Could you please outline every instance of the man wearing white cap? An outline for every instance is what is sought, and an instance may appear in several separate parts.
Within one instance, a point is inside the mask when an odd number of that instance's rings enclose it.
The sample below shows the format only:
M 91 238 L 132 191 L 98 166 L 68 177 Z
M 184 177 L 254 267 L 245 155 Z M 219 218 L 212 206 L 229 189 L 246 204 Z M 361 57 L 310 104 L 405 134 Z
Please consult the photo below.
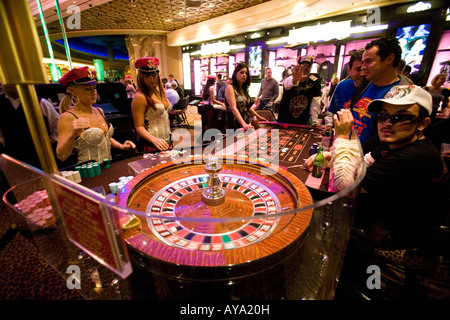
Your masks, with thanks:
M 448 173 L 438 151 L 430 140 L 422 134 L 430 122 L 430 115 L 432 111 L 432 96 L 418 86 L 410 85 L 408 86 L 395 86 L 387 93 L 384 99 L 373 100 L 368 106 L 368 112 L 376 113 L 377 127 L 381 145 L 364 156 L 367 167 L 366 175 L 361 183 L 362 188 L 355 217 L 354 227 L 360 230 L 359 235 L 366 241 L 364 245 L 365 249 L 372 248 L 373 252 L 396 252 L 403 262 L 408 261 L 408 254 L 415 252 L 427 253 L 434 233 L 444 220 L 449 208 L 445 208 L 448 197 Z M 336 139 L 333 146 L 331 163 L 335 184 L 338 190 L 342 190 L 353 182 L 362 160 L 358 152 L 357 141 L 351 133 L 353 125 L 353 116 L 349 110 L 340 110 L 334 117 L 335 121 Z

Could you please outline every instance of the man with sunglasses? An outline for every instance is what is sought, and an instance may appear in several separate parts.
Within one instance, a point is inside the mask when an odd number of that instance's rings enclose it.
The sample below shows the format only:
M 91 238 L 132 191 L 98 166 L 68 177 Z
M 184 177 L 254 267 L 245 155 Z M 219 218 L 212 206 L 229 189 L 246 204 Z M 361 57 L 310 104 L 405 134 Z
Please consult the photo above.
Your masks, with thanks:
M 418 86 L 394 86 L 383 99 L 375 99 L 368 106 L 368 111 L 376 114 L 377 128 L 381 145 L 366 154 L 364 160 L 367 166 L 366 174 L 361 183 L 361 190 L 354 222 L 355 236 L 360 239 L 359 245 L 367 252 L 374 255 L 383 253 L 397 258 L 396 262 L 404 263 L 408 266 L 412 265 L 412 256 L 420 252 L 421 255 L 432 255 L 429 249 L 436 246 L 432 241 L 438 226 L 445 220 L 448 210 L 449 189 L 448 184 L 448 172 L 438 151 L 430 140 L 422 134 L 431 121 L 432 103 L 431 95 Z M 336 137 L 332 150 L 331 166 L 333 171 L 335 185 L 338 190 L 342 190 L 353 182 L 362 160 L 358 152 L 358 143 L 352 132 L 354 118 L 349 110 L 341 110 L 334 114 Z M 352 261 L 352 253 L 348 253 L 348 259 L 351 265 L 361 258 L 360 252 Z

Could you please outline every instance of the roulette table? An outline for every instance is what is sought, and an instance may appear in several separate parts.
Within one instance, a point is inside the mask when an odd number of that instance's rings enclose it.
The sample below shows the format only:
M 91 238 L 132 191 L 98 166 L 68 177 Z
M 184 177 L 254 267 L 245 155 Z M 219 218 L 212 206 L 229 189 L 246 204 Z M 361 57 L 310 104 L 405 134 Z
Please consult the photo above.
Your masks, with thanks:
M 158 286 L 153 293 L 164 299 L 181 298 L 208 298 L 211 291 L 217 292 L 214 297 L 261 298 L 284 298 L 289 296 L 286 283 L 286 270 L 296 266 L 295 259 L 303 244 L 312 216 L 312 198 L 303 182 L 282 168 L 270 169 L 261 162 L 243 157 L 209 157 L 193 158 L 188 161 L 173 161 L 158 165 L 139 174 L 128 183 L 117 196 L 117 203 L 122 207 L 126 207 L 143 213 L 132 216 L 125 214 L 119 216 L 124 227 L 124 236 L 135 262 L 133 275 L 139 279 L 138 285 L 146 284 L 145 296 L 149 295 L 149 287 Z M 219 189 L 222 193 L 218 199 L 210 199 L 207 195 Z M 207 168 L 216 163 L 219 169 L 213 172 Z M 272 284 L 267 284 L 267 276 L 271 279 Z M 300 207 L 307 209 L 296 212 Z M 214 176 L 218 184 L 214 185 Z M 253 289 L 249 290 L 250 283 Z
M 172 299 L 196 298 L 201 299 L 215 298 L 262 299 L 300 299 L 300 294 L 292 285 L 295 272 L 301 265 L 303 247 L 313 215 L 313 198 L 304 183 L 310 174 L 302 167 L 303 160 L 309 157 L 309 148 L 315 142 L 321 142 L 322 137 L 317 130 L 308 130 L 304 127 L 266 122 L 257 130 L 229 135 L 215 141 L 202 149 L 202 155 L 190 155 L 173 161 L 165 154 L 156 155 L 130 164 L 136 175 L 117 195 L 116 201 L 120 206 L 129 208 L 135 215 L 122 214 L 120 218 L 133 267 L 133 278 L 137 296 L 145 298 Z M 220 189 L 220 200 L 209 200 L 205 193 Z M 220 169 L 213 173 L 209 169 L 211 159 L 219 163 Z
M 323 260 L 324 228 L 324 214 L 316 203 L 315 189 L 305 185 L 311 175 L 302 165 L 312 144 L 325 141 L 317 129 L 309 130 L 305 127 L 262 122 L 259 130 L 226 136 L 207 145 L 185 147 L 176 144 L 174 150 L 149 154 L 134 154 L 111 161 L 109 169 L 103 168 L 100 175 L 84 179 L 80 185 L 102 193 L 109 193 L 110 183 L 119 181 L 125 176 L 135 176 L 115 195 L 115 204 L 124 209 L 118 210 L 120 223 L 133 271 L 127 280 L 132 288 L 132 299 L 311 299 L 326 296 L 318 292 L 325 280 L 335 282 L 334 272 L 327 276 L 329 260 Z M 224 196 L 210 201 L 204 192 L 218 185 Z M 210 155 L 220 160 L 221 169 L 216 172 L 207 169 Z M 326 178 L 319 188 L 326 190 Z
M 292 173 L 305 183 L 311 174 L 302 166 L 304 162 L 309 156 L 309 150 L 314 143 L 322 144 L 326 151 L 330 144 L 330 137 L 322 136 L 319 130 L 315 128 L 308 130 L 305 126 L 299 125 L 285 124 L 273 122 L 262 122 L 259 129 L 244 134 L 242 133 L 231 136 L 217 142 L 218 148 L 213 145 L 210 148 L 218 149 L 215 153 L 219 155 L 236 155 L 258 160 L 269 165 L 273 163 Z M 317 188 L 326 191 L 328 186 L 327 176 Z
M 351 197 L 334 195 L 319 199 L 314 196 L 314 188 L 305 186 L 310 174 L 301 167 L 312 143 L 322 141 L 318 131 L 300 127 L 263 123 L 260 129 L 244 137 L 239 133 L 227 142 L 227 136 L 206 146 L 180 149 L 152 154 L 132 154 L 112 160 L 109 168 L 103 168 L 98 176 L 83 179 L 81 185 L 104 195 L 109 192 L 110 182 L 131 178 L 116 196 L 110 194 L 103 200 L 93 197 L 94 201 L 102 201 L 102 207 L 110 206 L 118 214 L 121 238 L 126 245 L 133 272 L 125 279 L 119 280 L 102 265 L 98 267 L 104 287 L 103 294 L 130 299 L 304 299 L 327 299 L 332 298 L 346 244 L 351 218 Z M 74 256 L 67 260 L 59 261 L 63 254 L 52 257 L 56 268 L 76 260 L 91 265 L 95 260 L 81 257 L 77 248 L 73 248 Z M 28 170 L 23 173 L 14 167 L 11 178 L 30 177 Z M 82 294 L 91 299 L 99 294 L 88 288 Z M 275 129 L 268 138 L 264 129 Z M 50 241 L 42 247 L 53 247 L 56 242 Z M 174 153 L 185 157 L 173 157 Z M 40 243 L 47 240 L 39 237 Z

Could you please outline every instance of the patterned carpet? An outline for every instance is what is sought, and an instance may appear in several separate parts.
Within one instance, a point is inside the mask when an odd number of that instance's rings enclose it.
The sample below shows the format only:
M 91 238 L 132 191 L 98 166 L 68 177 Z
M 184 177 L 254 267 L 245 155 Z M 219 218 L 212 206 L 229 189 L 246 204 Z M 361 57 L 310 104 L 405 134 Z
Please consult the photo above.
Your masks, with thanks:
M 0 300 L 79 300 L 83 298 L 74 290 L 69 290 L 64 280 L 42 257 L 31 239 L 27 238 L 20 232 L 15 229 L 11 228 L 11 222 L 4 203 L 0 201 L 0 270 L 4 270 L 0 274 Z

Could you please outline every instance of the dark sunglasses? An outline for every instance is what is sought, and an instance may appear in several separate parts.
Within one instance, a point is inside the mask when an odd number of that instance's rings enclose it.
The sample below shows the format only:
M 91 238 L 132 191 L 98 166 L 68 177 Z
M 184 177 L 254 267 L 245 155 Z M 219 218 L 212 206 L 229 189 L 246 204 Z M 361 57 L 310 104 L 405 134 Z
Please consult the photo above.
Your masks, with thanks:
M 415 122 L 419 120 L 419 116 L 409 115 L 391 115 L 384 113 L 378 113 L 376 116 L 378 123 L 383 123 L 387 120 L 389 119 L 391 124 L 394 125 L 398 123 L 405 124 L 410 124 Z
M 143 77 L 143 78 L 154 77 L 158 75 L 159 74 L 159 70 L 154 70 L 150 71 L 145 71 L 147 72 L 141 71 L 141 73 Z

